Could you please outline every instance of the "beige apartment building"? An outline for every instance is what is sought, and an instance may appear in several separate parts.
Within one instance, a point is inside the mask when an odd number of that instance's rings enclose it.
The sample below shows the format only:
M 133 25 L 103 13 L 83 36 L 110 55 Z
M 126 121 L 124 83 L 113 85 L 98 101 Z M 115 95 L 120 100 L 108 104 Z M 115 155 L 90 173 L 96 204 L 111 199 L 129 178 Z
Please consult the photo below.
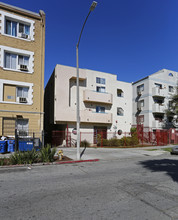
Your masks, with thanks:
M 80 105 L 80 122 L 81 140 L 87 140 L 91 143 L 95 143 L 97 134 L 102 134 L 104 138 L 111 138 L 114 136 L 118 136 L 118 130 L 122 130 L 123 134 L 130 131 L 132 120 L 132 83 L 122 82 L 117 80 L 117 75 L 108 73 L 85 69 L 80 69 L 79 72 Z M 54 137 L 56 145 L 61 144 L 63 140 L 70 136 L 70 140 L 76 140 L 76 135 L 75 131 L 76 125 L 76 68 L 57 64 L 45 89 L 45 131 L 47 131 L 50 137 Z M 53 136 L 52 131 L 59 131 L 57 136 Z M 50 142 L 52 140 L 46 140 Z
M 36 13 L 29 11 L 0 2 L 0 135 L 10 136 L 14 136 L 15 127 L 19 131 L 41 132 L 43 129 L 43 117 L 44 81 L 44 64 L 45 42 L 45 13 L 42 11 Z

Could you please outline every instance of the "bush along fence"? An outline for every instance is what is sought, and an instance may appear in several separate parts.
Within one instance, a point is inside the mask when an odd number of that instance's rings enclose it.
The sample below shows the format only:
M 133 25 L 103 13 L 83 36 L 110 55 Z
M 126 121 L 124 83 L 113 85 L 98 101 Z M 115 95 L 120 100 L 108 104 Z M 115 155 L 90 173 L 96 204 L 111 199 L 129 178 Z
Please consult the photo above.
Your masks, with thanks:
M 0 153 L 5 153 L 17 151 L 32 151 L 32 149 L 39 150 L 43 145 L 44 147 L 44 132 L 33 132 L 21 131 L 15 130 L 15 136 L 4 136 L 0 138 Z
M 163 130 L 158 130 L 152 131 L 149 129 L 143 129 L 141 130 L 136 128 L 132 128 L 129 132 L 124 132 L 118 135 L 116 132 L 106 132 L 102 131 L 97 133 L 95 132 L 80 132 L 81 146 L 81 147 L 85 147 L 86 145 L 92 147 L 125 147 L 136 146 L 140 147 L 145 146 L 160 146 L 172 144 L 178 144 L 178 133 L 175 129 Z M 76 147 L 76 135 L 71 132 L 59 131 L 53 131 L 52 134 L 51 138 L 51 142 L 52 146 L 75 147 Z

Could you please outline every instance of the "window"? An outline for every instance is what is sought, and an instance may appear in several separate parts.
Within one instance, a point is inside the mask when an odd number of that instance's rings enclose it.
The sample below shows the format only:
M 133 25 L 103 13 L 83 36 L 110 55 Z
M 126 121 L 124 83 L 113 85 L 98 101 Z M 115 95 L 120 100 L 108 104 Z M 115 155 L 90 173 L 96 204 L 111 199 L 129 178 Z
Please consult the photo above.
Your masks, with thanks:
M 117 110 L 117 115 L 119 116 L 123 116 L 124 114 L 124 110 L 122 108 L 118 107 Z
M 28 130 L 29 126 L 29 120 L 27 119 L 17 119 L 16 121 L 16 125 L 18 132 L 19 130 L 19 135 L 27 135 Z
M 169 73 L 169 76 L 173 77 L 173 74 L 171 73 Z
M 0 26 L 1 26 L 0 30 L 0 34 L 6 35 L 7 36 L 21 39 L 26 40 L 34 40 L 35 25 L 35 21 L 29 18 L 22 17 L 19 13 L 19 15 L 12 13 L 5 12 L 7 11 L 0 10 Z
M 162 84 L 155 83 L 155 85 L 157 88 L 162 89 Z
M 23 71 L 28 71 L 29 63 L 29 56 L 25 56 L 11 53 L 7 52 L 5 52 L 4 59 L 4 67 L 10 69 L 18 70 Z
M 26 34 L 26 35 L 30 35 L 30 25 L 26 25 L 21 23 L 19 23 L 19 33 Z
M 5 33 L 9 35 L 14 36 L 16 37 L 17 35 L 17 22 L 9 20 L 6 20 L 6 24 Z
M 124 97 L 124 93 L 123 92 L 121 89 L 117 89 L 117 97 Z
M 17 64 L 17 55 L 16 54 L 6 53 L 5 54 L 5 68 L 14 69 L 18 68 L 17 67 L 16 62 Z
M 96 77 L 96 83 L 103 84 L 105 84 L 105 78 L 102 78 Z
M 17 87 L 17 97 L 28 98 L 28 92 L 29 88 L 27 87 Z
M 96 107 L 96 112 L 99 113 L 105 113 L 105 107 L 97 106 Z
M 8 80 L 1 79 L 0 82 L 0 103 L 4 103 L 23 104 L 32 105 L 33 103 L 33 88 L 34 84 L 25 82 Z
M 174 89 L 173 86 L 169 86 L 169 92 L 173 93 Z
M 97 86 L 96 89 L 97 92 L 100 92 L 105 93 L 105 87 L 103 87 Z
M 140 95 L 141 95 L 144 90 L 144 84 L 137 86 L 137 94 Z
M 29 38 L 30 34 L 30 25 L 28 24 L 21 23 L 17 21 L 11 20 L 8 18 L 5 21 L 5 34 L 7 34 L 15 37 L 26 38 L 26 39 Z
M 139 111 L 143 110 L 144 104 L 144 100 L 142 100 L 138 102 L 137 105 L 137 110 Z
M 19 55 L 18 58 L 18 64 L 21 65 L 27 65 L 28 67 L 29 63 L 29 58 L 30 57 L 26 56 Z

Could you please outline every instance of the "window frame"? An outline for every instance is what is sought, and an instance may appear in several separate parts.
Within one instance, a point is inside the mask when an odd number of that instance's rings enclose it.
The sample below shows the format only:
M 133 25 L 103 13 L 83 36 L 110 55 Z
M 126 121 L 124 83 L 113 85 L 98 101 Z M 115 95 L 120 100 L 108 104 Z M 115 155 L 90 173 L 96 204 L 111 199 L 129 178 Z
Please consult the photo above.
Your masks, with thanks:
M 174 87 L 169 85 L 168 88 L 169 93 L 173 93 L 174 91 Z
M 96 86 L 96 92 L 102 93 L 106 93 L 106 87 L 102 86 Z M 98 91 L 98 88 L 103 89 L 105 90 L 103 91 Z
M 34 84 L 33 83 L 21 82 L 17 81 L 5 80 L 1 79 L 3 80 L 0 80 L 0 103 L 14 104 L 23 105 L 32 105 L 33 103 L 33 88 Z M 16 93 L 14 94 L 16 98 L 16 100 L 14 101 L 4 101 L 4 85 L 10 85 L 8 86 L 12 85 L 16 87 Z M 27 87 L 28 89 L 28 95 L 27 102 L 19 102 L 19 98 L 17 98 L 17 87 Z
M 124 93 L 122 89 L 117 89 L 117 98 L 118 97 L 122 97 L 123 98 L 124 97 Z M 118 93 L 118 91 L 122 91 L 119 93 Z M 119 96 L 118 94 L 119 94 L 120 94 Z
M 105 85 L 106 83 L 106 79 L 105 78 L 97 77 L 96 78 L 96 82 L 97 84 L 101 84 Z
M 30 41 L 34 41 L 34 35 L 35 25 L 35 21 L 18 15 L 13 14 L 0 10 L 1 17 L 0 18 L 1 22 L 0 24 L 1 28 L 0 30 L 0 34 L 5 35 L 9 37 L 17 38 L 23 40 Z M 16 22 L 17 23 L 16 28 L 16 32 L 17 32 L 16 36 L 11 35 L 13 34 L 9 34 L 6 31 L 6 21 L 8 20 L 12 22 Z M 29 26 L 29 35 L 28 33 L 26 37 L 25 35 L 22 36 L 23 33 L 20 33 L 19 30 L 19 24 L 21 24 Z M 12 33 L 12 31 L 10 32 Z M 12 27 L 12 24 L 11 25 Z
M 124 109 L 121 107 L 117 107 L 117 116 L 124 116 Z M 120 110 L 120 114 L 119 112 Z
M 25 133 L 26 135 L 24 136 L 27 136 L 29 129 L 29 119 L 23 118 L 17 118 L 16 121 L 16 126 L 17 130 L 19 133 L 20 135 L 20 132 L 24 131 L 23 132 L 23 137 Z M 27 123 L 27 128 L 24 129 L 24 128 L 26 125 L 26 123 L 24 126 L 24 123 L 21 124 L 23 125 L 18 124 L 18 122 L 28 122 Z M 22 129 L 19 129 L 20 126 L 22 126 Z
M 1 58 L 0 62 L 0 66 L 5 70 L 15 71 L 23 73 L 33 73 L 34 71 L 34 52 L 29 51 L 25 50 L 23 50 L 15 48 L 8 47 L 1 45 L 0 46 L 0 54 Z M 9 68 L 7 67 L 6 62 L 6 55 L 8 54 L 12 55 L 16 55 L 16 67 L 15 69 Z M 23 58 L 28 57 L 28 61 L 27 64 L 29 65 L 22 64 L 23 66 L 21 67 L 21 63 L 19 66 L 19 57 L 22 56 Z M 24 65 L 24 69 L 22 68 Z M 28 67 L 25 67 L 26 66 Z
M 105 113 L 105 109 L 106 110 L 104 106 L 96 106 L 96 113 Z

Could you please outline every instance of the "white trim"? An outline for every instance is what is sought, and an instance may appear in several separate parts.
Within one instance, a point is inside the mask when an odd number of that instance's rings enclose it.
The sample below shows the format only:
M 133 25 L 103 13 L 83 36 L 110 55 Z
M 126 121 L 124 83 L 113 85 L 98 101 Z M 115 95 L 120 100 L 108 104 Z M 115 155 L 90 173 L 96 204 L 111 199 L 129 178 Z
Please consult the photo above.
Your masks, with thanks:
M 35 21 L 19 16 L 9 13 L 0 10 L 0 22 L 1 20 L 0 25 L 0 34 L 15 38 L 21 39 L 22 40 L 31 41 L 33 40 L 34 42 L 34 33 Z M 17 33 L 17 37 L 11 36 L 12 35 L 7 35 L 5 32 L 5 17 L 7 17 L 11 19 L 16 21 L 17 23 L 21 22 L 21 23 L 30 25 L 30 32 L 29 39 L 25 39 L 18 36 L 18 30 Z
M 33 73 L 34 71 L 34 52 L 29 51 L 15 48 L 5 46 L 1 45 L 0 46 L 0 66 L 5 70 L 16 71 L 24 73 Z M 29 56 L 29 65 L 28 69 L 29 68 L 27 72 L 21 71 L 17 69 L 16 70 L 7 68 L 4 67 L 4 54 L 5 52 L 14 53 L 18 55 L 22 55 Z
M 15 81 L 0 79 L 0 103 L 9 104 L 15 104 L 28 105 L 32 105 L 33 103 L 33 83 L 29 83 L 25 82 Z M 26 103 L 13 102 L 3 101 L 3 88 L 4 84 L 19 86 L 27 87 L 29 88 L 28 95 L 28 99 L 27 97 L 28 102 Z

